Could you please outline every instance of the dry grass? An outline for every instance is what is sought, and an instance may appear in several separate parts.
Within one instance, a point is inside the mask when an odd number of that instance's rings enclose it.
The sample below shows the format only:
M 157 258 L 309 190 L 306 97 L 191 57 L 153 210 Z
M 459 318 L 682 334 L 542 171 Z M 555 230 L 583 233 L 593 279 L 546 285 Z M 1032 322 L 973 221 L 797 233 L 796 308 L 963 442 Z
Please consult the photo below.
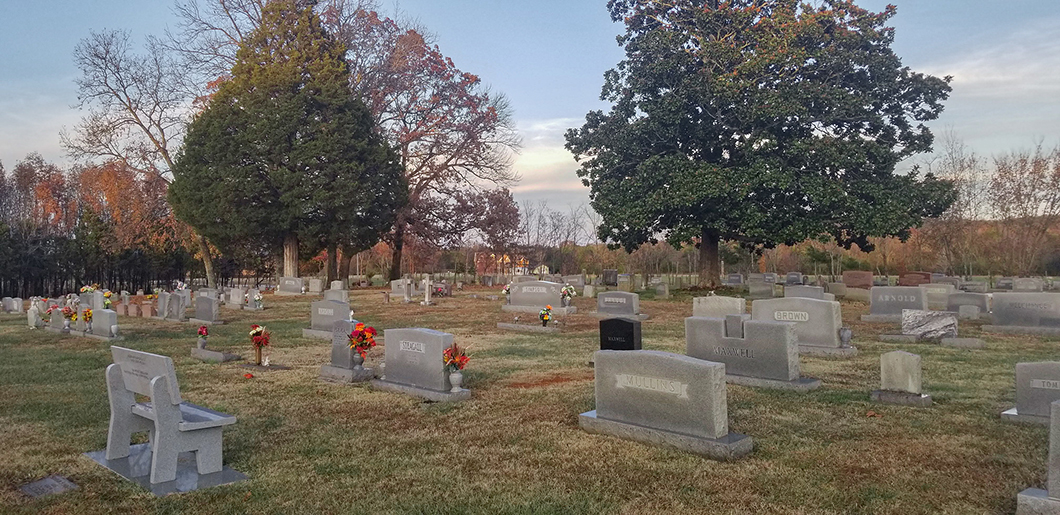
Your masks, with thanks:
M 597 344 L 596 319 L 583 314 L 566 318 L 562 335 L 503 334 L 494 326 L 515 316 L 499 311 L 500 302 L 469 298 L 469 293 L 497 294 L 490 288 L 439 300 L 438 307 L 383 303 L 378 291 L 356 291 L 351 298 L 359 319 L 379 328 L 425 326 L 454 333 L 473 355 L 465 380 L 474 393 L 471 401 L 455 405 L 432 404 L 368 388 L 319 382 L 318 367 L 329 359 L 329 344 L 299 336 L 308 323 L 308 299 L 268 297 L 266 312 L 223 312 L 227 325 L 213 327 L 210 347 L 251 356 L 246 334 L 249 323 L 264 323 L 273 333 L 273 361 L 294 367 L 291 371 L 257 373 L 249 380 L 235 364 L 206 364 L 189 358 L 196 328 L 189 324 L 122 318 L 126 346 L 173 357 L 185 399 L 236 415 L 240 422 L 225 431 L 225 462 L 252 477 L 248 482 L 158 499 L 80 455 L 105 446 L 108 412 L 103 371 L 110 360 L 106 343 L 25 329 L 23 318 L 6 317 L 0 324 L 0 424 L 5 434 L 0 470 L 0 511 L 7 513 L 245 513 L 1002 513 L 1014 511 L 1016 494 L 1026 487 L 1044 485 L 1047 428 L 1003 423 L 997 415 L 1014 404 L 1014 363 L 1056 358 L 1056 342 L 1041 338 L 986 335 L 987 350 L 958 350 L 929 345 L 887 344 L 873 341 L 888 325 L 860 323 L 866 305 L 844 302 L 844 319 L 854 328 L 860 355 L 848 360 L 803 357 L 803 374 L 823 379 L 823 388 L 804 394 L 729 386 L 729 415 L 731 430 L 753 436 L 756 448 L 749 458 L 729 464 L 584 432 L 577 427 L 577 415 L 594 407 L 592 373 L 585 363 Z M 936 398 L 930 410 L 870 404 L 867 393 L 878 386 L 878 355 L 900 347 L 924 356 L 925 389 Z M 690 294 L 679 292 L 676 298 L 663 301 L 643 297 L 645 348 L 683 353 L 683 318 L 691 314 Z M 20 495 L 18 485 L 55 473 L 65 475 L 81 486 L 77 491 L 35 501 Z M 577 298 L 579 310 L 594 311 L 594 299 Z M 979 335 L 978 325 L 963 325 L 963 334 Z M 369 365 L 382 359 L 381 347 L 369 355 Z

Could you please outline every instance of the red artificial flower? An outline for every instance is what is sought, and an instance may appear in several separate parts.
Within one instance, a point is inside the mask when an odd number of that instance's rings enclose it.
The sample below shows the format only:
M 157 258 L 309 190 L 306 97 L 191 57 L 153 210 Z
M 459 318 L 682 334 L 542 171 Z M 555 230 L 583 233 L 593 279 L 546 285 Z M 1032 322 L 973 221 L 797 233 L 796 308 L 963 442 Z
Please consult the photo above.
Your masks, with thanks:
M 244 373 L 244 378 L 250 379 L 254 378 L 254 375 L 250 373 L 246 373 L 245 375 Z

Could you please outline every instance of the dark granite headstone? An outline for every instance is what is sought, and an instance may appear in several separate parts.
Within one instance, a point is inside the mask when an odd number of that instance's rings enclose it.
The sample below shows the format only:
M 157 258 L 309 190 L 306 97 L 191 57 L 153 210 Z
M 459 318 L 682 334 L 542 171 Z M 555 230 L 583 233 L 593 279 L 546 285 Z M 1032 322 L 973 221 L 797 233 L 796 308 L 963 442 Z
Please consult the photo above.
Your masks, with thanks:
M 600 350 L 641 350 L 641 321 L 624 318 L 611 318 L 602 320 L 599 322 L 600 338 Z

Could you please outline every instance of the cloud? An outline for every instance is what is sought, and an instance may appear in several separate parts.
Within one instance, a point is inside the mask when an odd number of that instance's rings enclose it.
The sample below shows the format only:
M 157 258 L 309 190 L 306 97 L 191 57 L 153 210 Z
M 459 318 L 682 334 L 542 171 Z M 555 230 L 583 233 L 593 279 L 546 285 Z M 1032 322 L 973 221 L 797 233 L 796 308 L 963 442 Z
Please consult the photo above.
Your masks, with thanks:
M 522 175 L 522 181 L 512 189 L 514 195 L 522 197 L 532 194 L 537 198 L 551 194 L 569 199 L 576 198 L 588 199 L 588 188 L 584 187 L 574 171 L 579 167 L 571 153 L 564 148 L 564 134 L 568 128 L 580 125 L 580 121 L 575 118 L 558 118 L 554 119 L 522 121 L 518 123 L 518 129 L 523 138 L 523 149 L 513 163 L 514 169 Z

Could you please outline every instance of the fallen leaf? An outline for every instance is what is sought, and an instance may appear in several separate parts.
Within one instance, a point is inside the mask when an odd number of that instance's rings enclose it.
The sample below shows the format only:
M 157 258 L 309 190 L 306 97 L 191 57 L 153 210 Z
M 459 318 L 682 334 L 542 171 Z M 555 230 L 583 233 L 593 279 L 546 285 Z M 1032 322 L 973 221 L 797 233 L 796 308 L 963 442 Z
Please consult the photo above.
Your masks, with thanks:
M 254 375 L 250 373 L 246 373 L 245 375 L 244 373 L 244 377 L 248 379 L 254 378 Z M 248 494 L 249 496 L 249 493 Z
M 866 413 L 867 418 L 868 417 L 882 418 L 882 415 L 877 413 L 871 410 Z

